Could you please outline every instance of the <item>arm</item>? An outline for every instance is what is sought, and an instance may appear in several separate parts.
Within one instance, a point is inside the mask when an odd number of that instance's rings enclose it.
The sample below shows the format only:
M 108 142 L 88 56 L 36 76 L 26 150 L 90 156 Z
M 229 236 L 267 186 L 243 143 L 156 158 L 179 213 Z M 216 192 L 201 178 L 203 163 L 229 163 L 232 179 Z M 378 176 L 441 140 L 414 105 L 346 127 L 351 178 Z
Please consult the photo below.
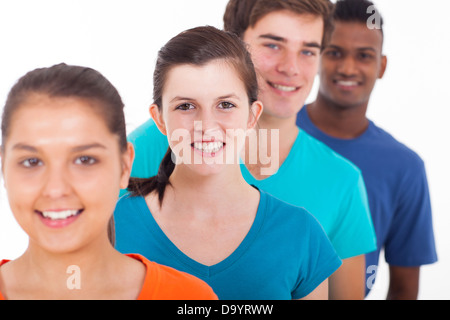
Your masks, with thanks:
M 414 163 L 408 165 L 409 170 L 403 175 L 404 179 L 398 196 L 397 209 L 394 214 L 387 239 L 385 243 L 385 259 L 389 265 L 390 279 L 388 294 L 386 299 L 417 299 L 418 294 L 420 267 L 421 265 L 435 262 L 437 258 L 434 239 L 430 195 L 423 161 L 419 159 Z
M 328 279 L 326 279 L 308 295 L 300 299 L 301 300 L 327 300 L 328 298 Z
M 344 259 L 340 268 L 329 277 L 329 300 L 360 300 L 364 299 L 365 289 L 365 255 L 361 255 L 345 259 Z
M 390 272 L 390 279 L 389 288 L 387 296 L 387 300 L 416 300 L 418 295 L 419 281 L 420 267 L 404 267 L 392 266 L 391 264 L 389 268 Z

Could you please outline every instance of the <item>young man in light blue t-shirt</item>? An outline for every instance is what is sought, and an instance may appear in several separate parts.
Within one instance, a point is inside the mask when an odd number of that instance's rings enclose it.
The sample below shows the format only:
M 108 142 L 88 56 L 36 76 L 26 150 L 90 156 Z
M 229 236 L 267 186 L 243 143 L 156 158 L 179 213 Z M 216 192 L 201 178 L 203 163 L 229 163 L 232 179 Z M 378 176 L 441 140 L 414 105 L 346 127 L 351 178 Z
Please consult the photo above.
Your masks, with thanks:
M 271 0 L 247 1 L 231 0 L 224 15 L 225 29 L 238 34 L 247 43 L 259 75 L 260 97 L 265 108 L 258 125 L 259 133 L 267 133 L 267 137 L 275 137 L 266 144 L 256 142 L 257 150 L 253 149 L 254 145 L 247 143 L 241 167 L 244 176 L 248 182 L 286 202 L 305 208 L 319 220 L 344 264 L 329 278 L 330 299 L 362 299 L 364 295 L 365 254 L 376 249 L 376 240 L 370 215 L 365 187 L 359 169 L 322 143 L 305 133 L 296 126 L 296 115 L 304 103 L 311 89 L 318 66 L 320 52 L 329 28 L 328 21 L 331 3 L 326 0 L 316 0 L 313 5 L 308 1 L 299 0 L 290 2 Z M 167 138 L 160 133 L 155 125 L 150 120 L 130 134 L 129 139 L 135 146 L 136 158 L 131 175 L 137 177 L 148 177 L 156 175 L 161 160 L 167 150 Z M 270 155 L 268 164 L 261 155 Z M 322 13 L 315 11 L 318 6 L 322 9 Z M 239 25 L 242 30 L 236 30 L 235 25 Z

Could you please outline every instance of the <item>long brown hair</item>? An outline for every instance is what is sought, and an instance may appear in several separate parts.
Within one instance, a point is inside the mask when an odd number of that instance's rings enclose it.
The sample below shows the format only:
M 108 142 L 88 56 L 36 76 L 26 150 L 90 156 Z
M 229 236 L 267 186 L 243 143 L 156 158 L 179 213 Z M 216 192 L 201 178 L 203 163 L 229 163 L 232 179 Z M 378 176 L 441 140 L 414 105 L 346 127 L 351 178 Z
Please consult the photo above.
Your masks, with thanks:
M 167 44 L 159 51 L 153 78 L 153 99 L 159 110 L 162 111 L 162 95 L 168 72 L 173 68 L 177 66 L 186 64 L 191 65 L 202 66 L 214 60 L 222 59 L 234 67 L 245 86 L 250 105 L 257 100 L 258 94 L 258 87 L 257 78 L 251 58 L 244 43 L 235 35 L 210 26 L 205 26 L 190 29 L 179 34 L 167 42 Z M 169 179 L 175 167 L 172 157 L 172 151 L 169 147 L 160 165 L 157 175 L 148 179 L 138 178 L 131 178 L 128 189 L 132 196 L 145 196 L 155 190 L 158 194 L 160 205 L 162 205 L 165 190 L 167 185 L 171 185 Z

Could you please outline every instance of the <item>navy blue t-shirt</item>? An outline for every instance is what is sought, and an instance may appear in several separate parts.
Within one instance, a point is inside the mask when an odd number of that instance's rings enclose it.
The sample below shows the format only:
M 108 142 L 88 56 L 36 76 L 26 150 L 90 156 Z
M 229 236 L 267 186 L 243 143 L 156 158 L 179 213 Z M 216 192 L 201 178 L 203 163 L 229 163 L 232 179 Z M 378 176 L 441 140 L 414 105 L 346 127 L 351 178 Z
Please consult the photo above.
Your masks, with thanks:
M 370 209 L 377 239 L 377 251 L 370 253 L 366 255 L 366 294 L 370 291 L 375 279 L 380 250 L 384 249 L 386 262 L 391 265 L 409 267 L 433 263 L 437 260 L 432 222 L 430 198 L 424 162 L 417 154 L 370 121 L 367 130 L 357 138 L 351 139 L 340 139 L 329 136 L 316 127 L 310 120 L 305 105 L 297 116 L 297 125 L 309 134 L 327 145 L 335 151 L 350 160 L 361 170 L 366 186 Z

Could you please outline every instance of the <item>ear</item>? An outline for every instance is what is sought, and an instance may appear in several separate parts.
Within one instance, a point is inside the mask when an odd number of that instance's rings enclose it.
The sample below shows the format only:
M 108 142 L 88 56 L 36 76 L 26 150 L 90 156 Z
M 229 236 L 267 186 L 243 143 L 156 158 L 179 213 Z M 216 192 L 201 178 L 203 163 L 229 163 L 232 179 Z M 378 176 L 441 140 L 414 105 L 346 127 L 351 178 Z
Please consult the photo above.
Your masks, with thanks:
M 165 125 L 165 123 L 162 116 L 162 112 L 160 112 L 159 107 L 155 104 L 153 104 L 149 107 L 149 111 L 150 115 L 158 128 L 162 134 L 167 135 L 167 131 Z
M 1 172 L 3 175 L 4 160 L 2 151 L 1 151 L 3 148 L 2 149 L 0 145 L 0 158 Z
M 120 188 L 125 190 L 128 186 L 130 176 L 135 155 L 134 148 L 131 142 L 127 142 L 127 149 L 122 155 L 122 173 L 120 181 Z
M 4 178 L 4 158 L 3 153 L 4 152 L 0 151 L 0 157 L 1 173 Z M 5 188 L 5 179 L 1 179 L 3 180 L 3 185 Z M 2 149 L 0 145 L 0 150 L 4 149 L 3 148 Z
M 380 71 L 378 77 L 380 79 L 382 78 L 386 70 L 387 66 L 387 56 L 383 55 L 381 58 L 381 62 Z
M 248 121 L 247 125 L 247 129 L 253 129 L 256 125 L 263 111 L 263 106 L 262 102 L 258 101 L 256 101 L 251 105 L 250 110 L 250 112 Z

